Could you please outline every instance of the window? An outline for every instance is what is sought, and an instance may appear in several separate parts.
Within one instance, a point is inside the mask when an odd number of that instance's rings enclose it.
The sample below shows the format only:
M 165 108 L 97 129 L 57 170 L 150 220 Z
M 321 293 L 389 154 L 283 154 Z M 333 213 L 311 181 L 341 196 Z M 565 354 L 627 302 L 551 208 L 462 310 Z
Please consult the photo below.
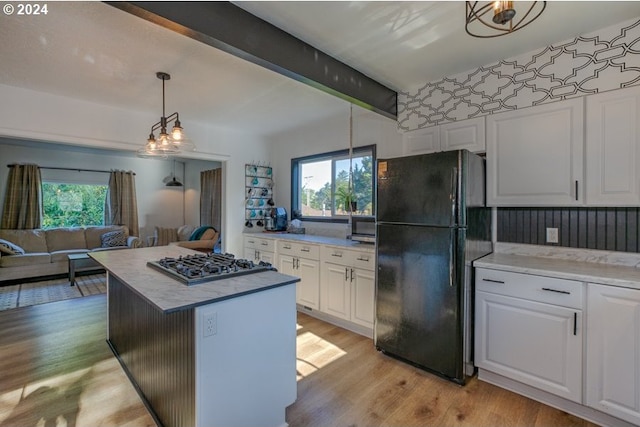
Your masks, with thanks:
M 303 219 L 324 220 L 345 220 L 351 208 L 352 215 L 371 216 L 375 215 L 374 183 L 375 145 L 370 146 L 354 148 L 351 162 L 349 158 L 349 151 L 345 150 L 292 159 L 292 209 L 300 212 Z M 350 164 L 352 168 L 352 191 L 349 195 L 349 182 Z M 351 200 L 351 205 L 347 204 Z
M 43 182 L 42 186 L 43 206 L 43 215 L 42 228 L 104 225 L 104 207 L 107 190 L 107 185 L 68 184 L 62 183 Z

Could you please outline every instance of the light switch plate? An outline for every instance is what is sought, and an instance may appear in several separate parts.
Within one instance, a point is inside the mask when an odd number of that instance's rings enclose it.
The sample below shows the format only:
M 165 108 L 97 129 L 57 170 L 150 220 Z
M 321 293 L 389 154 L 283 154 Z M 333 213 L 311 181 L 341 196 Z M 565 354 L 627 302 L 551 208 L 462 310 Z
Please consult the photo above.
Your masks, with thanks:
M 559 242 L 558 237 L 558 228 L 546 228 L 546 242 L 549 243 L 557 243 Z

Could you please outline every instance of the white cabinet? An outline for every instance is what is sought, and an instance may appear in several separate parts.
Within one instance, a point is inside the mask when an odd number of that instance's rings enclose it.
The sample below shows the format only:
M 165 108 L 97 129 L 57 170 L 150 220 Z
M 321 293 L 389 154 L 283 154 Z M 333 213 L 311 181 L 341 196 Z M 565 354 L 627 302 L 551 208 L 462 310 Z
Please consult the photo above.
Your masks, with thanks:
M 271 239 L 266 239 L 254 236 L 244 236 L 244 258 L 256 262 L 263 261 L 275 265 L 275 241 Z
M 440 143 L 442 151 L 449 151 L 453 150 L 466 149 L 472 152 L 484 152 L 486 148 L 485 139 L 485 117 L 479 117 L 440 125 Z
M 634 87 L 621 90 L 616 90 L 586 97 L 586 174 L 587 183 L 586 203 L 592 206 L 638 206 L 640 202 L 640 87 Z
M 357 324 L 369 328 L 373 328 L 375 296 L 375 280 L 374 269 L 375 261 L 373 253 L 330 247 L 323 247 L 321 254 L 321 311 L 331 315 Z
M 462 149 L 466 149 L 473 152 L 481 152 L 485 151 L 485 117 L 478 117 L 470 119 L 439 125 L 413 131 L 407 132 L 403 135 L 403 155 L 409 155 L 424 154 L 442 151 L 448 151 Z
M 579 98 L 547 104 L 521 110 L 516 110 L 488 116 L 486 121 L 487 151 L 487 203 L 491 206 L 569 206 L 582 205 L 584 201 L 583 156 L 584 152 L 583 99 Z
M 582 314 L 583 286 L 581 282 L 485 269 L 476 269 L 475 363 L 478 367 L 576 402 L 582 403 L 582 352 L 583 341 Z
M 296 302 L 301 305 L 313 309 L 319 309 L 320 305 L 319 284 L 320 280 L 319 257 L 319 246 L 310 244 L 296 242 L 282 241 L 277 242 L 278 266 L 280 273 L 296 276 L 302 279 L 297 283 L 296 294 Z
M 586 399 L 587 405 L 636 425 L 640 425 L 640 290 L 593 284 L 588 284 L 587 297 L 587 311 L 588 315 L 587 326 L 587 376 Z

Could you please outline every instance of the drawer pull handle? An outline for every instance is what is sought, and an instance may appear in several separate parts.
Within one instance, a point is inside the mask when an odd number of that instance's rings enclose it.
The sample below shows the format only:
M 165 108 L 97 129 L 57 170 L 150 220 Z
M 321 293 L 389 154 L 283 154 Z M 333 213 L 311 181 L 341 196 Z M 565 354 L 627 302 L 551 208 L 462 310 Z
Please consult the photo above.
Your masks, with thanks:
M 505 282 L 503 281 L 498 280 L 490 279 L 483 278 L 482 280 L 488 282 L 501 284 L 505 284 Z
M 291 246 L 287 245 L 283 246 L 284 249 L 291 249 Z
M 578 313 L 574 312 L 574 322 L 573 335 L 576 336 L 577 334 L 577 314 Z
M 266 246 L 269 244 L 266 242 L 261 242 L 261 245 Z
M 360 257 L 356 259 L 359 261 L 363 261 L 368 262 L 369 260 L 369 258 Z
M 336 257 L 342 258 L 342 254 L 340 253 L 332 253 L 331 256 Z
M 543 291 L 548 291 L 557 293 L 570 295 L 572 293 L 568 291 L 558 290 L 550 288 L 542 288 Z
M 306 248 L 303 248 L 299 250 L 302 252 L 310 252 L 310 249 Z

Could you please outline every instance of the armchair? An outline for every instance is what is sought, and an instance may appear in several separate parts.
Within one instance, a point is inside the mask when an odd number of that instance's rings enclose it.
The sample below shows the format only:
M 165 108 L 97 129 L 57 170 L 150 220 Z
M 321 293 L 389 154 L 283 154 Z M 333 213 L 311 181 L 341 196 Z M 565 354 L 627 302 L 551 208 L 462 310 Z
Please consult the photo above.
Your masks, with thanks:
M 188 225 L 184 225 L 178 228 L 171 228 L 155 227 L 154 235 L 151 239 L 151 246 L 157 246 L 176 245 L 187 248 L 205 252 L 212 252 L 220 237 L 220 233 L 215 228 L 208 226 L 197 227 Z

